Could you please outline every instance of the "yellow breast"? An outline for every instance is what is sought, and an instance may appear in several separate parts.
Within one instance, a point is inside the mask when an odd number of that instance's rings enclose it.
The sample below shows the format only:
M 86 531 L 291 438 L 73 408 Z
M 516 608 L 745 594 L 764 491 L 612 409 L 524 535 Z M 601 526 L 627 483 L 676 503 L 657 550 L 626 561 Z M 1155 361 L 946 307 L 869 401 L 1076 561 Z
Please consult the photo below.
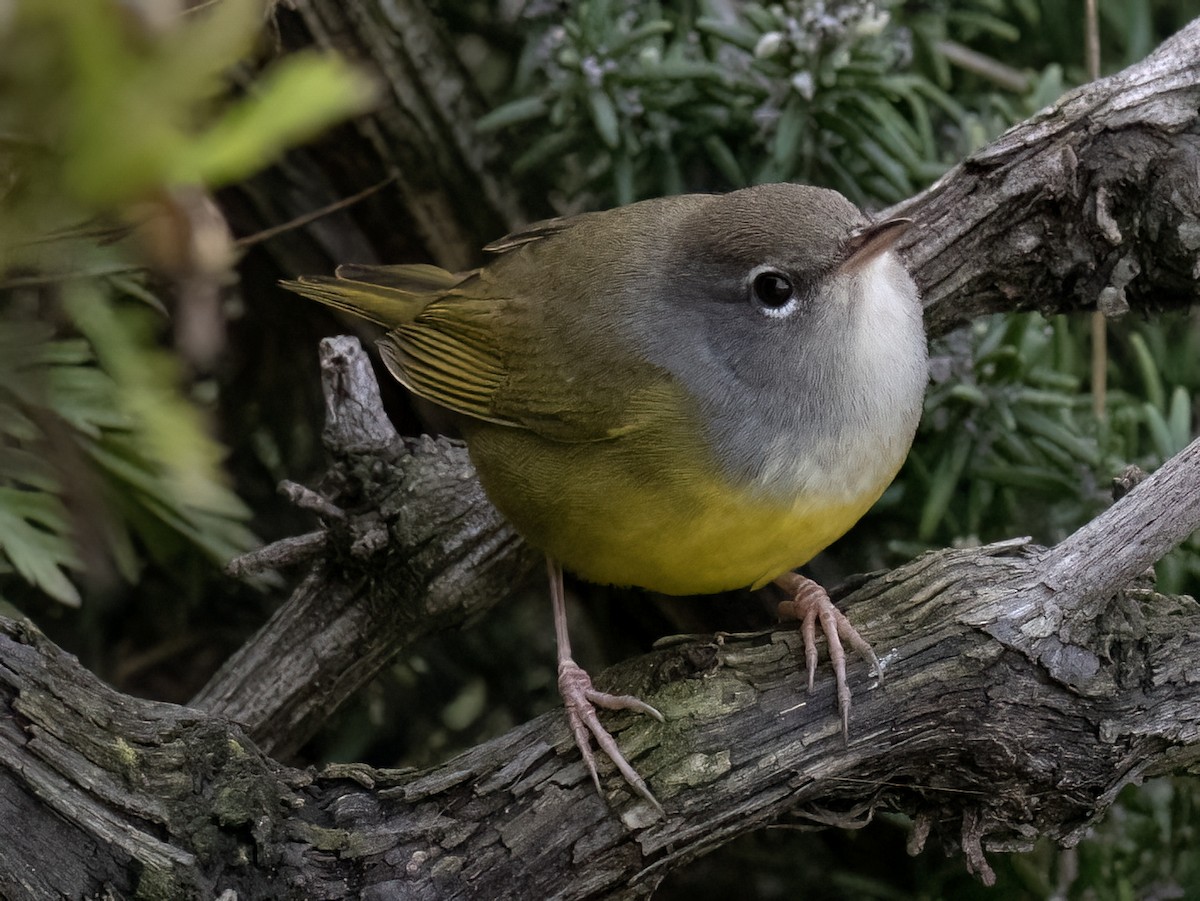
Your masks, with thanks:
M 813 492 L 780 501 L 723 482 L 687 449 L 676 444 L 622 440 L 574 444 L 550 442 L 524 430 L 483 424 L 473 427 L 468 437 L 472 456 L 489 497 L 531 544 L 551 555 L 572 572 L 597 583 L 637 586 L 669 594 L 700 594 L 762 584 L 806 562 L 842 535 L 865 513 L 891 481 L 903 457 L 885 464 L 877 478 L 848 498 L 844 491 Z

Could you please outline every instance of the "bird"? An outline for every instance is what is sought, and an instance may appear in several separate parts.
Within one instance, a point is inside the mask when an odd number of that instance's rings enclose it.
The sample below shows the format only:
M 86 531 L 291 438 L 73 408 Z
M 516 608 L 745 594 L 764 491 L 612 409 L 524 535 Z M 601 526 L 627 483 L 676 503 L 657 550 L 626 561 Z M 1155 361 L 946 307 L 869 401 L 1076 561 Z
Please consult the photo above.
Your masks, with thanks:
M 597 790 L 603 794 L 591 742 L 607 755 L 633 790 L 661 811 L 660 803 L 601 722 L 596 708 L 634 710 L 662 720 L 660 712 L 637 697 L 600 692 L 571 655 L 563 585 L 563 567 L 586 580 L 682 596 L 777 584 L 788 596 L 777 606 L 780 618 L 800 620 L 810 692 L 817 668 L 816 627 L 823 629 L 834 674 L 843 734 L 848 735 L 850 700 L 843 641 L 883 674 L 874 651 L 818 584 L 795 571 L 857 523 L 891 483 L 911 448 L 928 379 L 926 339 L 918 290 L 894 247 L 913 222 L 902 217 L 873 221 L 836 190 L 787 183 L 758 185 L 722 194 L 682 194 L 534 223 L 484 247 L 489 259 L 479 268 L 457 274 L 429 264 L 342 265 L 330 276 L 305 276 L 282 284 L 294 292 L 383 326 L 378 348 L 388 371 L 414 394 L 454 412 L 486 495 L 527 541 L 546 555 L 558 649 L 558 682 L 573 736 Z

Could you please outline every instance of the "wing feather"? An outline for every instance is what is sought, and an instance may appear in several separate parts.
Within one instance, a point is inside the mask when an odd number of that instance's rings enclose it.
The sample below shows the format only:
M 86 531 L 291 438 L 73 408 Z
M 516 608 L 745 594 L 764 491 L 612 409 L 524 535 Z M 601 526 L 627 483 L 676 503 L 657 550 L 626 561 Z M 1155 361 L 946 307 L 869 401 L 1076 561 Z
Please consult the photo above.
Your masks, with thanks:
M 336 278 L 354 281 L 365 282 L 384 287 L 395 288 L 412 294 L 433 294 L 451 290 L 469 274 L 455 274 L 436 266 L 426 264 L 378 265 L 344 264 L 336 269 Z
M 562 278 L 548 277 L 539 253 L 543 242 L 565 240 L 568 254 L 577 241 L 568 234 L 584 217 L 537 222 L 486 247 L 501 256 L 482 270 L 456 274 L 425 264 L 393 266 L 342 265 L 334 278 L 304 278 L 283 284 L 290 289 L 339 309 L 359 315 L 390 329 L 378 342 L 383 360 L 394 377 L 417 395 L 469 417 L 531 431 L 559 442 L 603 441 L 632 430 L 653 414 L 654 399 L 670 386 L 657 383 L 660 373 L 645 373 L 641 380 L 615 376 L 619 371 L 643 363 L 581 359 L 558 334 L 566 315 L 574 332 L 579 328 L 574 306 L 563 307 Z M 624 388 L 628 385 L 640 385 L 636 397 Z

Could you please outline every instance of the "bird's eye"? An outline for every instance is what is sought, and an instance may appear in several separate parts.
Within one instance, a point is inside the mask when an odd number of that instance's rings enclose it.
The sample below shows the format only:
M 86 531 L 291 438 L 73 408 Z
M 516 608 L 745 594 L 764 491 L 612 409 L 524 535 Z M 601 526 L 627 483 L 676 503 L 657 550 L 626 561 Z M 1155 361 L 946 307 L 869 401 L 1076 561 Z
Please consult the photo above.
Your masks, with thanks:
M 755 274 L 751 282 L 751 289 L 754 301 L 767 315 L 784 315 L 795 296 L 793 284 L 787 276 L 777 270 L 766 269 Z

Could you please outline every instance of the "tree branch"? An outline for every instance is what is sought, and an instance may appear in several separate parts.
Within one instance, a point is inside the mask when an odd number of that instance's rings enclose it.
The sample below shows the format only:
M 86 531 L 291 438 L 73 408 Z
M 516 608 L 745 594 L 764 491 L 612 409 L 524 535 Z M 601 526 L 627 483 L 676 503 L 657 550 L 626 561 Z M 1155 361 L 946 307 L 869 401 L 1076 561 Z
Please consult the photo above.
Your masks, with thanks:
M 371 364 L 356 339 L 343 337 L 321 342 L 321 361 L 327 423 L 323 438 L 335 464 L 321 487 L 321 497 L 332 506 L 345 508 L 345 515 L 327 521 L 328 537 L 318 547 L 326 550 L 288 600 L 224 666 L 192 701 L 194 707 L 241 723 L 268 754 L 286 756 L 297 749 L 339 705 L 404 648 L 427 634 L 458 625 L 512 595 L 542 558 L 523 544 L 483 494 L 462 444 L 444 439 L 401 440 L 384 414 Z M 277 554 L 267 548 L 248 556 L 270 562 Z M 242 557 L 229 565 L 234 572 L 245 572 L 248 563 Z M 310 537 L 305 546 L 318 546 Z
M 286 884 L 300 897 L 404 891 L 414 898 L 620 895 L 649 888 L 670 869 L 750 829 L 788 817 L 853 826 L 881 807 L 906 811 L 944 844 L 964 849 L 971 867 L 988 878 L 983 849 L 1025 847 L 1041 834 L 1071 843 L 1128 782 L 1153 773 L 1182 771 L 1200 760 L 1200 706 L 1192 663 L 1200 649 L 1200 612 L 1194 602 L 1126 586 L 1170 541 L 1200 525 L 1200 446 L 1198 440 L 1087 526 L 1048 552 L 1018 540 L 975 550 L 935 552 L 870 580 L 843 602 L 881 652 L 888 687 L 864 690 L 870 673 L 857 663 L 849 676 L 857 691 L 854 733 L 843 746 L 828 679 L 806 696 L 799 636 L 789 628 L 755 635 L 679 637 L 602 675 L 600 684 L 635 691 L 665 713 L 665 725 L 629 715 L 611 718 L 623 747 L 666 805 L 664 821 L 606 772 L 610 807 L 596 797 L 560 714 L 551 713 L 422 774 L 382 772 L 359 766 L 330 767 L 317 777 L 277 765 L 224 717 L 120 696 L 102 685 L 30 628 L 8 623 L 0 631 L 0 770 L 13 816 L 0 815 L 0 873 L 18 873 L 25 882 L 0 885 L 7 898 L 97 890 L 94 878 L 57 861 L 57 849 L 96 848 L 116 891 L 141 891 L 149 877 L 171 897 L 203 896 L 230 889 L 254 898 Z M 396 592 L 374 597 L 402 569 L 373 569 L 380 578 L 351 583 L 361 593 L 322 619 L 321 573 L 379 566 L 372 553 L 359 565 L 350 550 L 337 564 L 320 565 L 290 601 L 285 641 L 268 627 L 215 684 L 253 680 L 267 717 L 257 728 L 270 737 L 273 711 L 290 709 L 287 697 L 270 690 L 278 681 L 325 682 L 344 642 L 327 642 L 325 632 L 355 637 L 355 655 L 371 656 L 372 632 L 399 619 L 396 641 L 452 615 L 456 597 L 479 575 L 469 565 L 444 576 L 420 613 L 399 613 Z M 333 407 L 330 432 L 367 456 L 396 448 L 353 386 L 374 385 L 353 340 L 333 339 L 322 348 Z M 394 541 L 411 540 L 397 527 L 434 513 L 407 501 L 382 519 Z M 70 828 L 50 850 L 32 851 L 22 833 L 44 834 L 65 812 Z M 353 549 L 357 513 L 349 513 L 329 541 Z M 444 444 L 432 472 L 461 457 L 461 447 Z M 352 440 L 360 428 L 378 431 L 376 442 Z M 312 695 L 300 710 L 320 708 L 322 695 Z M 408 483 L 410 495 L 424 496 L 420 481 Z M 424 563 L 436 570 L 440 549 Z
M 908 812 L 944 844 L 963 847 L 976 872 L 989 876 L 982 848 L 1026 848 L 1041 834 L 1072 843 L 1127 783 L 1155 773 L 1179 772 L 1200 763 L 1200 708 L 1193 663 L 1200 651 L 1200 613 L 1195 602 L 1117 586 L 1121 565 L 1110 567 L 1104 594 L 1093 597 L 1092 628 L 1083 632 L 1024 601 L 1043 592 L 1056 556 L 1016 541 L 979 549 L 936 552 L 867 582 L 844 602 L 883 654 L 888 687 L 865 690 L 867 667 L 852 665 L 851 683 L 858 688 L 855 732 L 843 746 L 828 678 L 812 696 L 804 693 L 800 639 L 791 628 L 753 635 L 670 639 L 654 652 L 610 670 L 600 681 L 632 688 L 665 713 L 666 724 L 626 715 L 611 718 L 624 748 L 664 802 L 666 819 L 629 794 L 620 778 L 605 772 L 610 807 L 596 797 L 560 714 L 549 714 L 421 774 L 336 766 L 315 776 L 278 766 L 226 721 L 183 708 L 131 699 L 111 691 L 29 627 L 0 621 L 0 861 L 0 891 L 14 899 L 97 891 L 102 878 L 111 890 L 134 894 L 151 884 L 168 897 L 210 897 L 230 888 L 243 896 L 343 897 L 404 892 L 410 898 L 621 897 L 649 889 L 670 869 L 748 830 L 785 818 L 859 826 L 880 806 Z M 1052 636 L 1066 653 L 1096 661 L 1085 686 L 1038 650 Z M 1150 483 L 1118 503 L 1141 511 L 1162 505 L 1164 488 Z M 1183 479 L 1165 491 L 1200 494 L 1192 446 Z M 97 876 L 63 864 L 81 848 L 91 849 Z
M 913 218 L 920 226 L 900 240 L 925 300 L 927 327 L 932 335 L 942 334 L 983 314 L 1034 308 L 1048 314 L 1098 308 L 1113 317 L 1132 307 L 1148 313 L 1194 305 L 1198 298 L 1200 224 L 1200 23 L 1198 19 L 1160 46 L 1150 57 L 1124 71 L 1073 90 L 1045 111 L 1016 126 L 949 172 L 927 190 L 887 212 Z

